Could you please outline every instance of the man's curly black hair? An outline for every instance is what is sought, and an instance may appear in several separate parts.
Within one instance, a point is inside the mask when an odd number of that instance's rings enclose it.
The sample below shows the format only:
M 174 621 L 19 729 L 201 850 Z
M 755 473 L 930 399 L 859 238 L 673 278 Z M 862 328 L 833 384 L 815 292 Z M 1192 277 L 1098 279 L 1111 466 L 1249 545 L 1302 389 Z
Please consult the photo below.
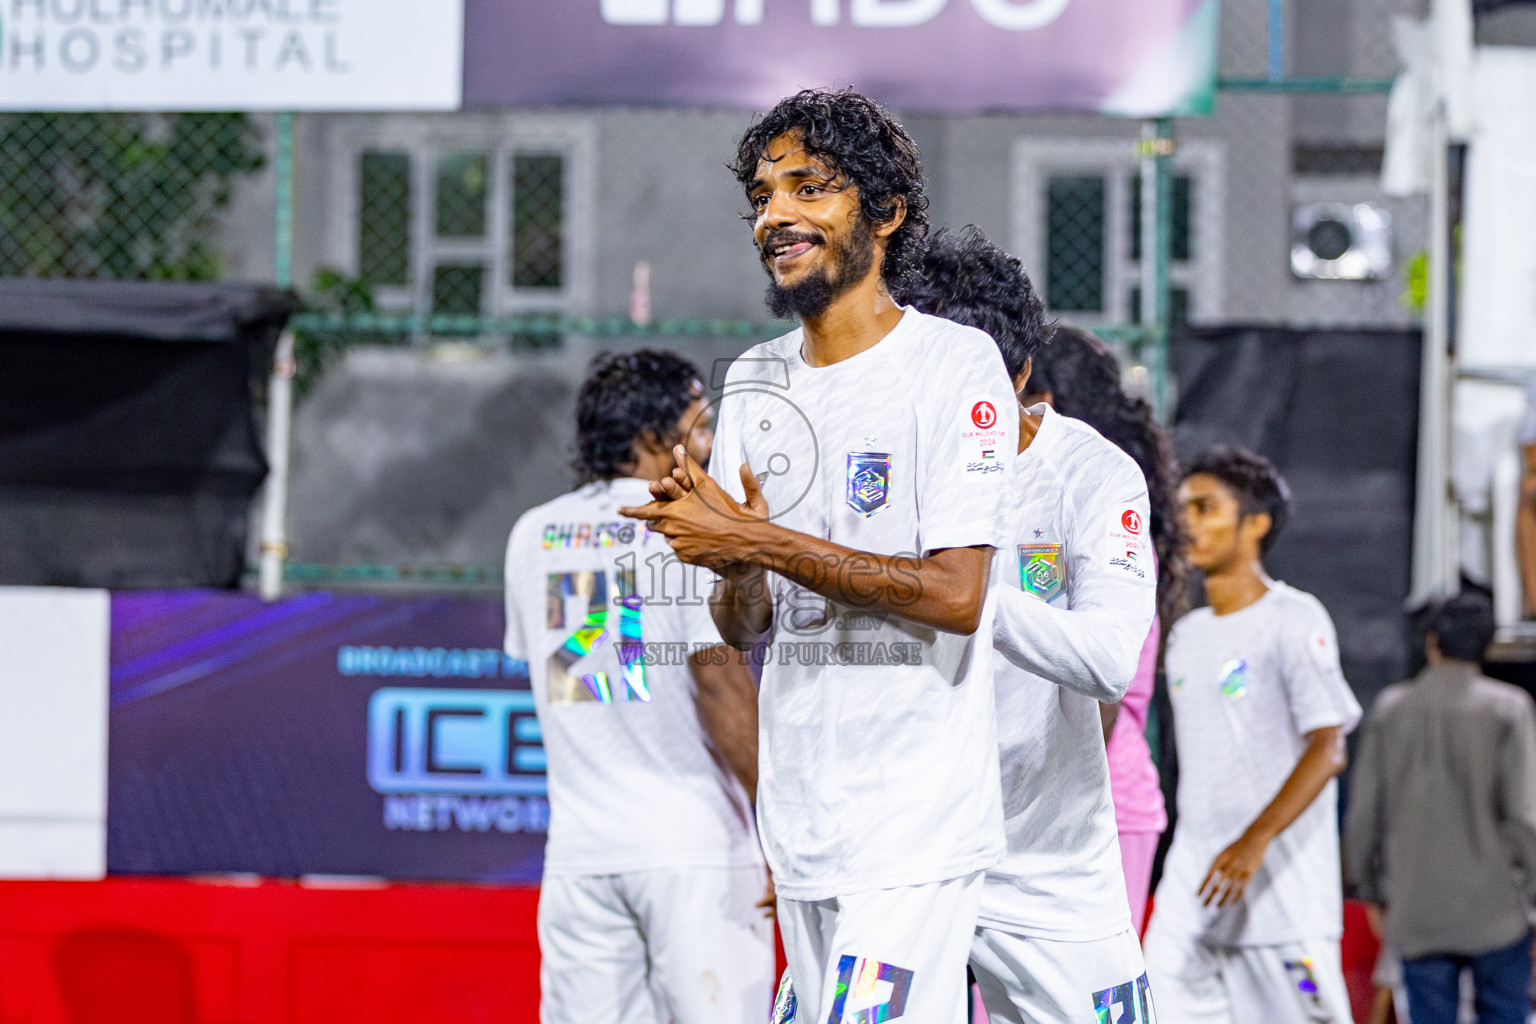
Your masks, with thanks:
M 1052 332 L 1042 304 L 1021 262 L 991 242 L 972 225 L 957 233 L 941 230 L 933 236 L 919 271 L 893 287 L 894 298 L 921 311 L 984 331 L 992 337 L 1000 351 L 1010 378 L 1014 380 Z
M 924 251 L 929 227 L 928 208 L 919 149 L 903 127 L 877 103 L 856 91 L 813 89 L 786 98 L 749 128 L 739 143 L 736 157 L 730 168 L 744 189 L 749 189 L 758 176 L 757 168 L 773 139 L 795 132 L 807 154 L 825 163 L 858 190 L 862 214 L 873 224 L 888 223 L 905 205 L 905 220 L 888 239 L 881 270 L 888 287 L 917 270 Z
M 1219 445 L 1206 450 L 1189 463 L 1184 474 L 1185 479 L 1198 474 L 1214 476 L 1237 500 L 1240 507 L 1240 516 L 1244 518 L 1267 512 L 1271 518 L 1271 527 L 1261 542 L 1261 551 L 1267 552 L 1279 536 L 1289 517 L 1291 495 L 1288 485 L 1271 461 L 1242 447 Z
M 700 373 L 693 363 L 669 351 L 644 349 L 626 353 L 604 353 L 595 357 L 577 398 L 577 455 L 571 464 L 580 484 L 624 476 L 634 467 L 634 443 L 648 432 L 661 444 L 674 442 L 680 419 L 702 391 Z

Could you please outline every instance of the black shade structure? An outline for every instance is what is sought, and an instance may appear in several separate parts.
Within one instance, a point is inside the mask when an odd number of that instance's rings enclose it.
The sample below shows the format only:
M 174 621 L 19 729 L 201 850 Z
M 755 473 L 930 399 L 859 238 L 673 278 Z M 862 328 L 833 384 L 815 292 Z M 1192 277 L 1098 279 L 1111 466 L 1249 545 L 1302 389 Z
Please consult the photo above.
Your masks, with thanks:
M 236 586 L 245 560 L 250 501 L 267 473 L 254 411 L 270 369 L 273 346 L 299 301 L 288 291 L 252 285 L 13 279 L 0 281 L 0 584 L 127 588 Z

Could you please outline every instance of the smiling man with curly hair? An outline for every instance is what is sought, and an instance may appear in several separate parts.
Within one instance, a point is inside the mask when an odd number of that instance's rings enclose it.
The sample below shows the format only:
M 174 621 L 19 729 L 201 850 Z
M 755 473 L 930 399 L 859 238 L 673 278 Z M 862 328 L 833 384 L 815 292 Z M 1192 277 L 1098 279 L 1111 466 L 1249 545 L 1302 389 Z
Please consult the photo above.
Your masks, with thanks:
M 778 314 L 799 316 L 800 328 L 746 352 L 728 372 L 709 475 L 678 449 L 675 474 L 652 485 L 653 503 L 626 511 L 666 536 L 680 558 L 719 570 L 712 611 L 726 643 L 762 652 L 758 823 L 778 890 L 778 915 L 804 1021 L 896 1020 L 953 1024 L 965 1020 L 965 968 L 986 869 L 999 862 L 1004 846 L 992 686 L 991 610 L 985 600 L 992 552 L 1008 540 L 1003 509 L 1018 432 L 1010 381 L 996 347 L 985 333 L 899 305 L 891 286 L 917 267 L 927 244 L 927 204 L 918 149 L 901 126 L 870 99 L 853 92 L 805 91 L 787 99 L 747 130 L 732 167 L 752 209 L 753 240 L 771 279 L 767 303 Z

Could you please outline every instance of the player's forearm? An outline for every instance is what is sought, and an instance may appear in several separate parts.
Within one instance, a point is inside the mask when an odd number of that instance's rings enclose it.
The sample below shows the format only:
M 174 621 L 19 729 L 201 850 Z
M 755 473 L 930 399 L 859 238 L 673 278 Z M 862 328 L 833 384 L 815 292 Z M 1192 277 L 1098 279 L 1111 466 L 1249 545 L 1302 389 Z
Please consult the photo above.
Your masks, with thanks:
M 1527 610 L 1536 609 L 1536 502 L 1522 501 L 1517 511 L 1516 530 L 1516 542 L 1519 570 Z
M 939 631 L 967 635 L 978 629 L 986 596 L 991 548 L 951 548 L 922 559 L 914 555 L 882 555 L 859 551 L 764 521 L 750 526 L 750 542 L 737 557 L 746 562 L 774 572 L 827 599 L 845 607 L 884 612 Z
M 738 650 L 748 650 L 760 644 L 772 625 L 772 599 L 766 572 L 753 567 L 745 571 L 737 567 L 726 571 L 716 584 L 710 604 L 712 618 L 725 643 Z
M 1522 448 L 1523 474 L 1516 523 L 1516 536 L 1517 558 L 1524 597 L 1524 605 L 1528 613 L 1536 609 L 1536 444 Z
M 1112 704 L 1122 699 L 1134 677 L 1153 617 L 1149 601 L 1145 616 L 1107 608 L 1067 609 L 1052 607 L 1012 587 L 998 587 L 994 625 L 994 645 L 1012 664 L 1098 701 Z
M 1249 835 L 1269 842 L 1291 825 L 1317 798 L 1329 782 L 1343 771 L 1347 763 L 1343 728 L 1329 727 L 1308 733 L 1308 744 L 1297 764 L 1277 795 L 1245 832 Z
M 757 691 L 750 671 L 740 651 L 717 647 L 693 656 L 690 665 L 697 689 L 697 707 L 701 725 L 720 759 L 741 782 L 749 797 L 755 802 L 758 766 L 758 726 Z
M 1120 704 L 1116 702 L 1099 702 L 1099 707 L 1101 726 L 1104 740 L 1107 746 L 1110 741 L 1120 710 Z

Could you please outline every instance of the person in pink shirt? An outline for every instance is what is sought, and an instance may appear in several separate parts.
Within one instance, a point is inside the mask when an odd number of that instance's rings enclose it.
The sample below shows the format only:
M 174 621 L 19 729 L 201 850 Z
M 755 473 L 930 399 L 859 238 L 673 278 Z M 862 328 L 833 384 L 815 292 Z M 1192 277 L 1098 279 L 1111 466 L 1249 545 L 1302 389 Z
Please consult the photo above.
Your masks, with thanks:
M 1151 527 L 1158 569 L 1158 612 L 1141 653 L 1137 674 L 1120 703 L 1100 705 L 1123 865 L 1134 926 L 1139 933 L 1143 929 L 1154 855 L 1168 821 L 1158 773 L 1145 737 L 1147 716 L 1161 659 L 1163 624 L 1175 622 L 1187 607 L 1187 568 L 1180 551 L 1180 521 L 1174 501 L 1179 478 L 1168 437 L 1156 422 L 1147 401 L 1127 393 L 1121 385 L 1119 362 L 1105 344 L 1086 331 L 1060 324 L 1051 342 L 1036 353 L 1030 384 L 1041 389 L 1024 403 L 1048 402 L 1060 413 L 1084 421 L 1136 460 L 1146 479 L 1151 509 Z
M 1152 698 L 1160 646 L 1160 621 L 1156 618 L 1143 648 L 1136 676 L 1120 704 L 1101 704 L 1110 774 L 1123 867 L 1134 926 L 1139 935 L 1144 927 L 1153 861 L 1160 838 L 1168 823 L 1158 774 L 1145 737 L 1147 712 Z

